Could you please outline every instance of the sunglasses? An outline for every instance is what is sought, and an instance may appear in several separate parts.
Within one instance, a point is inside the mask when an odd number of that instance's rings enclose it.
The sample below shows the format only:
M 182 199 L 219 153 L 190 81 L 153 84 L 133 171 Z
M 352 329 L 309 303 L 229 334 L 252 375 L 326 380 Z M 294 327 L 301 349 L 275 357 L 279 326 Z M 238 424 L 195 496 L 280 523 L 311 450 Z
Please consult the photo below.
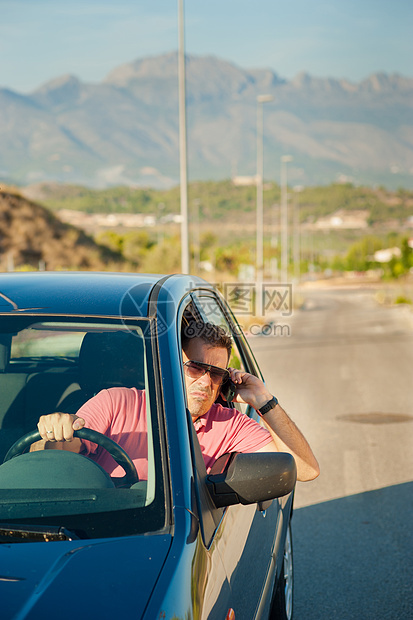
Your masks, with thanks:
M 185 374 L 192 379 L 199 379 L 208 372 L 212 382 L 212 383 L 216 385 L 220 385 L 226 381 L 229 378 L 230 374 L 228 370 L 223 368 L 200 362 L 189 360 L 183 364 Z

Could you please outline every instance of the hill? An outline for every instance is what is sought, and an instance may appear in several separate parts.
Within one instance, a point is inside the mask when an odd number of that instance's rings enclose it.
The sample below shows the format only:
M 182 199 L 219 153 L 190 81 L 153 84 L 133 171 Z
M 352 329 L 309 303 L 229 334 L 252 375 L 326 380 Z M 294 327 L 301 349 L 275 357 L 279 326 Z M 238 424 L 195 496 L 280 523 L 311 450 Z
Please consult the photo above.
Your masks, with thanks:
M 68 269 L 90 270 L 94 271 L 112 269 L 123 270 L 127 264 L 121 255 L 97 244 L 82 231 L 62 222 L 47 209 L 35 203 L 24 198 L 13 191 L 2 191 L 0 193 L 0 270 L 4 270 L 21 267 L 46 268 L 47 270 Z
M 218 58 L 189 56 L 187 61 L 188 139 L 189 173 L 191 179 L 223 179 L 235 175 L 254 175 L 256 165 L 256 96 L 263 93 L 271 94 L 274 101 L 265 105 L 264 125 L 266 177 L 279 181 L 281 154 L 289 153 L 295 158 L 288 168 L 290 183 L 307 185 L 326 184 L 346 177 L 358 184 L 413 188 L 413 79 L 396 75 L 376 74 L 357 84 L 343 80 L 314 78 L 303 73 L 289 81 L 266 69 L 246 70 Z M 0 125 L 0 168 L 3 178 L 11 178 L 23 185 L 35 181 L 51 180 L 101 187 L 117 184 L 140 185 L 162 188 L 176 184 L 179 176 L 177 61 L 176 53 L 138 60 L 116 68 L 99 84 L 85 84 L 73 76 L 62 76 L 47 83 L 27 96 L 0 88 L 2 119 Z
M 143 189 L 120 186 L 99 190 L 76 186 L 43 183 L 26 187 L 21 190 L 26 197 L 37 200 L 55 212 L 64 209 L 76 210 L 88 213 L 106 213 L 111 214 L 126 213 L 153 215 L 157 224 L 171 222 L 171 216 L 180 214 L 180 199 L 179 186 L 166 190 Z M 294 203 L 299 203 L 300 221 L 309 224 L 340 210 L 351 212 L 362 210 L 367 211 L 369 226 L 379 226 L 389 229 L 403 227 L 407 220 L 413 216 L 413 191 L 401 190 L 395 192 L 382 188 L 356 187 L 350 184 L 336 184 L 325 186 L 302 187 L 296 192 L 289 192 L 290 208 L 290 218 L 294 217 L 292 207 Z M 224 222 L 233 227 L 244 224 L 254 235 L 256 211 L 256 186 L 236 186 L 229 180 L 216 182 L 192 182 L 188 187 L 189 218 L 191 223 L 200 222 L 203 228 L 221 226 Z M 280 198 L 280 187 L 276 184 L 266 183 L 264 190 L 264 202 L 265 218 L 268 224 L 279 218 Z

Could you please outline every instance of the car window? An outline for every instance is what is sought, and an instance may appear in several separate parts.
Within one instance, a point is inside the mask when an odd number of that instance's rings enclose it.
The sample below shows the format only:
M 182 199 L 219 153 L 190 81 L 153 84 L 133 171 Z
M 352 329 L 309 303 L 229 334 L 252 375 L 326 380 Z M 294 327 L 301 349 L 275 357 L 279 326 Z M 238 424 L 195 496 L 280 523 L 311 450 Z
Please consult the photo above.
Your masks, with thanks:
M 221 326 L 232 338 L 232 351 L 228 366 L 245 371 L 247 370 L 244 358 L 240 350 L 237 339 L 234 336 L 234 331 L 233 327 L 229 322 L 222 309 L 215 298 L 209 295 L 198 294 L 194 299 L 204 321 Z M 241 403 L 236 403 L 235 401 L 234 406 L 244 413 L 249 414 L 249 407 Z
M 51 325 L 50 329 L 42 329 L 41 325 L 25 329 L 15 335 L 12 340 L 11 355 L 11 360 L 20 359 L 30 357 L 43 357 L 54 356 L 58 358 L 65 357 L 71 357 L 75 359 L 79 356 L 80 349 L 85 332 L 81 331 L 77 332 L 65 332 L 57 329 Z
M 216 298 L 209 293 L 192 292 L 191 297 L 187 299 L 182 312 L 182 332 L 188 327 L 193 319 L 200 328 L 207 323 L 218 325 L 224 329 L 232 338 L 232 352 L 229 362 L 229 366 L 242 370 L 247 370 L 245 351 L 241 349 L 234 324 L 232 324 Z M 196 434 L 191 424 L 191 435 L 190 439 L 192 446 L 195 471 L 195 486 L 199 505 L 200 523 L 204 545 L 209 546 L 212 541 L 226 509 L 216 508 L 212 501 L 205 484 L 206 470 Z M 235 407 L 247 415 L 251 415 L 252 411 L 250 407 L 242 403 L 233 402 L 228 406 Z M 221 404 L 228 405 L 218 397 Z
M 124 321 L 87 319 L 64 320 L 51 317 L 0 317 L 0 463 L 16 440 L 36 429 L 39 416 L 57 411 L 76 414 L 80 407 L 89 407 L 94 415 L 102 418 L 99 423 L 103 434 L 110 424 L 116 424 L 119 431 L 126 429 L 129 441 L 124 446 L 134 446 L 133 460 L 138 471 L 139 481 L 116 487 L 124 473 L 102 447 L 84 443 L 88 464 L 83 470 L 85 456 L 62 454 L 60 450 L 26 453 L 20 459 L 13 458 L 0 467 L 0 522 L 56 525 L 65 528 L 80 537 L 115 536 L 161 529 L 165 522 L 164 477 L 161 464 L 159 428 L 157 413 L 152 348 L 147 321 Z M 129 428 L 115 410 L 119 403 L 137 411 L 139 422 Z M 102 472 L 110 461 L 112 478 Z M 40 459 L 50 459 L 50 465 L 41 465 Z M 66 469 L 61 464 L 64 459 L 71 459 Z M 19 470 L 18 463 L 25 461 L 25 470 Z

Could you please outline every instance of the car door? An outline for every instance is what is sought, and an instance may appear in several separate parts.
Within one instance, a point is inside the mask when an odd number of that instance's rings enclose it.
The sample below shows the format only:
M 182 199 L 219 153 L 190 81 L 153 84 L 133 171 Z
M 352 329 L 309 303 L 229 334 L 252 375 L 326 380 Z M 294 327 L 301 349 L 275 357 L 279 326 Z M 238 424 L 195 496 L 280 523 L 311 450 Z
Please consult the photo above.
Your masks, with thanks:
M 276 535 L 281 526 L 282 517 L 277 499 L 264 506 L 255 504 L 250 506 L 236 505 L 218 511 L 206 498 L 207 490 L 198 488 L 198 496 L 204 504 L 200 512 L 203 523 L 204 542 L 211 556 L 218 553 L 224 566 L 231 590 L 231 598 L 230 605 L 234 611 L 236 619 L 244 618 L 248 620 L 260 616 L 267 607 L 275 576 L 273 556 L 278 539 Z M 224 303 L 216 296 L 206 291 L 200 291 L 192 294 L 191 311 L 199 313 L 199 317 L 202 321 L 220 325 L 233 336 L 233 350 L 230 365 L 258 375 L 256 364 Z M 197 479 L 197 487 L 202 487 L 205 483 L 206 470 L 202 459 L 197 459 L 198 472 Z M 237 408 L 242 408 L 244 414 L 258 419 L 256 412 L 249 406 L 236 404 Z M 195 432 L 193 442 L 197 441 Z

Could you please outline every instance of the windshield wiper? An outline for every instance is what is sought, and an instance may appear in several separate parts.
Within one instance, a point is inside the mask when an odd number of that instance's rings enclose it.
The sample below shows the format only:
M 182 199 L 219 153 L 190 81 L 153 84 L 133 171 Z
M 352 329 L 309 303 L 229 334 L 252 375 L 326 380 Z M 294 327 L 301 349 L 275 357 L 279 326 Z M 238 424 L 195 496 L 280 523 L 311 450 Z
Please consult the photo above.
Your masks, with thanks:
M 0 524 L 0 542 L 39 542 L 60 541 L 65 540 L 69 541 L 80 539 L 77 535 L 61 526 L 36 526 L 32 525 L 28 526 L 24 525 L 8 524 Z

